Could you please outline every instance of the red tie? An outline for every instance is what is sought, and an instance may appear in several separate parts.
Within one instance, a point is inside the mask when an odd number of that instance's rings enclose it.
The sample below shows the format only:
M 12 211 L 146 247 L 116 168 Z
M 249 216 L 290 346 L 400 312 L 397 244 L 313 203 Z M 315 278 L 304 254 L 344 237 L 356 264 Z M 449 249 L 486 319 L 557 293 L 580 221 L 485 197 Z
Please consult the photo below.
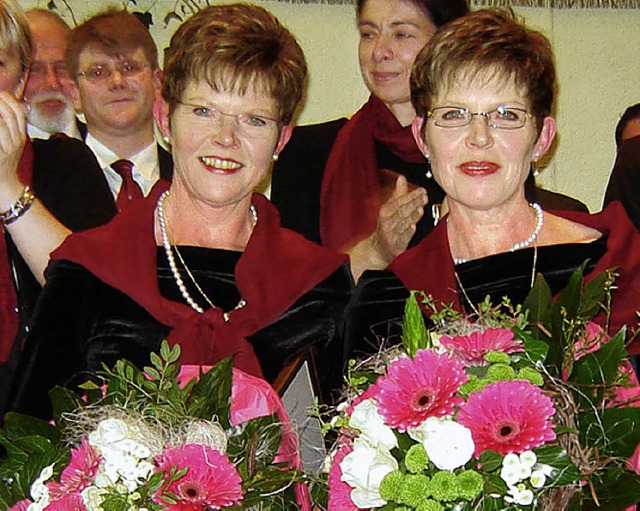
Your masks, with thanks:
M 122 209 L 122 206 L 132 199 L 142 198 L 143 194 L 138 184 L 133 179 L 132 174 L 133 164 L 131 161 L 122 159 L 115 162 L 110 167 L 117 172 L 122 178 L 122 184 L 116 202 L 118 209 Z

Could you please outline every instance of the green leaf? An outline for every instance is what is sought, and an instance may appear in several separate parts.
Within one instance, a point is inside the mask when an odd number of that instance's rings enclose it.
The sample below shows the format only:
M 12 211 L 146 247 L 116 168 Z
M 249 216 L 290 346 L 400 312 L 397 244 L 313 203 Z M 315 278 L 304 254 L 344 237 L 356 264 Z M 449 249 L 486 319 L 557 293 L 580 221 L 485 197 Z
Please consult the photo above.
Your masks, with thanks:
M 607 469 L 599 471 L 598 476 L 591 479 L 595 492 L 599 501 L 600 505 L 595 502 L 587 486 L 583 491 L 583 498 L 580 509 L 584 511 L 602 511 L 604 508 L 607 511 L 622 511 L 640 501 L 640 478 L 637 474 L 628 471 L 622 466 L 610 465 Z
M 501 467 L 504 456 L 494 451 L 488 450 L 483 451 L 479 457 L 479 461 L 483 468 L 483 470 L 490 472 L 496 470 Z
M 79 395 L 72 391 L 56 385 L 49 393 L 52 406 L 53 417 L 55 424 L 61 424 L 63 414 L 67 413 L 71 413 L 85 405 Z
M 217 417 L 221 425 L 224 429 L 228 429 L 231 425 L 230 415 L 233 357 L 228 357 L 219 362 L 209 370 L 201 375 L 199 381 L 194 384 L 189 395 L 186 403 L 187 409 L 187 414 L 190 416 L 209 420 L 213 417 Z
M 550 316 L 552 296 L 551 291 L 547 283 L 542 274 L 537 274 L 534 284 L 524 301 L 523 308 L 528 311 L 528 319 L 531 324 L 547 325 L 550 321 Z
M 623 407 L 619 408 L 606 408 L 582 414 L 579 418 L 579 425 L 581 433 L 581 444 L 598 447 L 601 457 L 621 457 L 626 459 L 632 455 L 636 447 L 640 442 L 640 408 L 634 407 Z
M 538 462 L 552 466 L 557 470 L 548 480 L 547 484 L 555 486 L 565 485 L 577 482 L 581 480 L 581 473 L 569 457 L 567 452 L 560 446 L 556 445 L 551 445 L 534 449 Z
M 419 349 L 425 349 L 431 346 L 422 311 L 416 297 L 416 291 L 411 291 L 410 295 L 405 303 L 402 336 L 402 341 L 409 356 L 412 358 Z

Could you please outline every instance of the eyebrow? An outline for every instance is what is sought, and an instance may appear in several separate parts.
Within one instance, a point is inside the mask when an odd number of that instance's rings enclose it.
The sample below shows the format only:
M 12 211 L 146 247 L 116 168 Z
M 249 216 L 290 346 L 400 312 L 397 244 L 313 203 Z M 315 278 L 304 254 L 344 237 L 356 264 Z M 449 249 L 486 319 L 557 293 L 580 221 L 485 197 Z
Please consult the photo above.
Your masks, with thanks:
M 400 20 L 398 21 L 394 21 L 389 24 L 393 27 L 404 26 L 410 26 L 420 30 L 420 26 L 416 23 L 409 21 Z M 379 26 L 373 22 L 369 21 L 363 21 L 358 24 L 359 28 L 364 26 L 376 28 Z

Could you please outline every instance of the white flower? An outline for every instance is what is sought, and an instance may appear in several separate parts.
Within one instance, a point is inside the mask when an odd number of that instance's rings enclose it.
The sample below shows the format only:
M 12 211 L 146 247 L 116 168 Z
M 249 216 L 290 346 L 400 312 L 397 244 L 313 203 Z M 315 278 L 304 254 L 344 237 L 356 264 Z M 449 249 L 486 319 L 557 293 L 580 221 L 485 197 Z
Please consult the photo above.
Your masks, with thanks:
M 555 468 L 549 465 L 545 464 L 538 464 L 537 469 L 543 472 L 544 475 L 548 477 L 552 476 L 556 470 Z
M 441 420 L 435 417 L 431 417 L 424 421 L 421 425 L 416 428 L 408 428 L 407 432 L 410 437 L 417 442 L 424 443 L 430 433 L 434 431 L 440 426 Z
M 423 442 L 424 447 L 430 460 L 438 469 L 452 471 L 457 468 L 465 465 L 472 457 L 475 447 L 470 430 L 457 422 L 450 420 L 445 420 L 432 423 L 432 429 L 428 431 L 426 438 Z
M 505 501 L 509 503 L 514 503 L 517 505 L 525 505 L 527 506 L 532 504 L 534 496 L 532 491 L 526 488 L 522 489 L 516 486 L 511 486 L 509 489 L 509 496 L 505 496 Z
M 511 465 L 505 466 L 503 464 L 502 470 L 501 468 L 500 476 L 505 482 L 509 486 L 513 486 L 520 481 L 519 474 L 519 469 L 520 465 L 515 466 Z
M 391 428 L 384 424 L 384 419 L 378 412 L 376 404 L 373 399 L 367 399 L 355 406 L 349 420 L 349 426 L 359 430 L 362 436 L 372 444 L 380 444 L 387 449 L 391 449 L 398 446 L 396 437 Z
M 388 450 L 378 445 L 373 445 L 361 437 L 354 441 L 353 446 L 354 450 L 346 456 L 340 464 L 342 471 L 342 480 L 354 488 L 351 494 L 351 499 L 358 508 L 367 509 L 382 506 L 386 503 L 379 495 L 379 486 L 383 478 L 389 473 L 398 469 L 398 463 Z
M 49 505 L 50 501 L 49 491 L 45 484 L 53 475 L 53 471 L 54 463 L 43 468 L 36 480 L 33 483 L 30 488 L 30 494 L 33 500 L 33 502 L 27 507 L 28 511 L 42 511 Z
M 546 476 L 542 470 L 534 470 L 531 475 L 530 480 L 531 485 L 535 488 L 542 488 L 544 485 L 546 481 Z
M 129 433 L 129 427 L 125 422 L 119 419 L 105 419 L 100 422 L 97 429 L 89 435 L 89 442 L 92 446 L 99 447 L 110 445 L 122 440 L 126 439 Z
M 107 492 L 95 486 L 89 486 L 83 490 L 82 489 L 81 495 L 82 499 L 87 511 L 101 511 L 102 509 L 101 505 L 103 500 L 103 497 Z
M 535 465 L 537 461 L 537 457 L 535 453 L 534 452 L 529 450 L 530 451 L 525 451 L 519 455 L 519 460 L 521 464 L 527 467 L 531 468 Z

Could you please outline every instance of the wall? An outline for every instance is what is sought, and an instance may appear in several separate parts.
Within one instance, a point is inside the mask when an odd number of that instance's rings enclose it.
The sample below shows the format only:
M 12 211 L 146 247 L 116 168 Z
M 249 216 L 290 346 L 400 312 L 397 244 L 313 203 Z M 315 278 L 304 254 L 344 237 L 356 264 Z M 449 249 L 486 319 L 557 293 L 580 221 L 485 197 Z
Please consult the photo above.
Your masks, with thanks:
M 628 105 L 640 101 L 640 60 L 636 55 L 640 34 L 640 10 L 578 9 L 556 10 L 529 8 L 519 8 L 518 13 L 523 15 L 529 25 L 542 31 L 551 39 L 556 53 L 559 87 L 557 106 L 558 138 L 554 152 L 539 179 L 546 187 L 569 194 L 584 201 L 593 212 L 599 210 L 611 167 L 615 156 L 613 133 L 618 118 Z M 310 72 L 310 81 L 307 102 L 300 118 L 301 125 L 351 114 L 366 100 L 367 92 L 361 81 L 356 58 L 357 37 L 353 5 L 299 4 L 264 0 L 255 2 L 271 10 L 298 38 L 307 56 Z M 155 23 L 151 30 L 160 48 L 165 47 L 177 25 L 176 20 L 163 27 L 162 16 L 176 5 L 176 0 L 137 0 L 138 11 L 151 8 Z M 73 7 L 78 21 L 110 5 L 122 5 L 127 2 L 66 0 Z M 19 0 L 24 7 L 46 7 L 50 0 Z M 67 20 L 67 12 L 61 11 Z

